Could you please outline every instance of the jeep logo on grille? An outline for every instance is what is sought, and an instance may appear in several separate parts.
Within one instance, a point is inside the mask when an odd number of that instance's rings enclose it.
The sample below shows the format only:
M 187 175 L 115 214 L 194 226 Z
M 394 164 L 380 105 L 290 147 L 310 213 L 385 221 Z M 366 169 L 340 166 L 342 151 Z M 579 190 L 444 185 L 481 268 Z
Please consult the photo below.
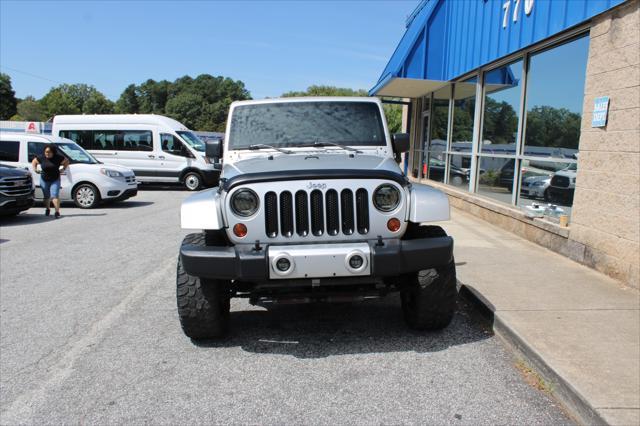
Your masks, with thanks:
M 307 186 L 307 189 L 311 190 L 314 189 L 318 189 L 322 190 L 326 189 L 327 185 L 326 183 L 319 183 L 309 182 Z

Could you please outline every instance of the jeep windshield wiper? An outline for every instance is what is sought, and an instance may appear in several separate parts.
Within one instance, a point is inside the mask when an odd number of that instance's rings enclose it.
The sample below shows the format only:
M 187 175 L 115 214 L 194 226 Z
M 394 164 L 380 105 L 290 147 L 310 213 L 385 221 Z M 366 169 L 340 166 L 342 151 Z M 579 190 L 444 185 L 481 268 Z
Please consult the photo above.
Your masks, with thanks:
M 285 154 L 289 154 L 293 153 L 291 151 L 276 147 L 266 144 L 253 144 L 248 147 L 249 150 L 255 150 L 264 149 L 262 148 L 272 149 Z
M 357 149 L 346 145 L 342 145 L 337 143 L 331 142 L 315 142 L 313 143 L 298 145 L 301 147 L 324 147 L 331 146 L 340 148 L 345 150 L 354 152 L 358 153 L 362 153 L 363 152 Z

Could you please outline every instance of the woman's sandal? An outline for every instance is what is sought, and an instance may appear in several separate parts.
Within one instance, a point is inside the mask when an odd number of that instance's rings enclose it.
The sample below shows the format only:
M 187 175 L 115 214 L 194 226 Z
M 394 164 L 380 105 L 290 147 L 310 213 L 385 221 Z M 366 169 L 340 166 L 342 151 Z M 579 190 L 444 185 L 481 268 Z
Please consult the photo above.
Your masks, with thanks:
M 45 216 L 49 216 L 50 214 L 50 210 L 51 209 L 47 208 L 45 210 Z

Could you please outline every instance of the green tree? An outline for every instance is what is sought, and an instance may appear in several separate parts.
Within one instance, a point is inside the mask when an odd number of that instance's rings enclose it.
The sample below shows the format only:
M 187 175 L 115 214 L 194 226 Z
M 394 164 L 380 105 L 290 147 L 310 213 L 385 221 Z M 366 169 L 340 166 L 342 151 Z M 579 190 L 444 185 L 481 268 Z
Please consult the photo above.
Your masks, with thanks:
M 33 96 L 27 96 L 27 97 L 19 101 L 17 105 L 17 114 L 11 119 L 18 121 L 45 121 L 46 119 L 43 109 L 39 101 L 37 101 Z
M 152 113 L 169 115 L 187 126 L 196 130 L 221 131 L 225 129 L 229 106 L 233 101 L 250 99 L 250 94 L 243 82 L 220 76 L 214 76 L 207 74 L 202 74 L 194 78 L 187 76 L 180 77 L 173 82 L 148 80 L 139 85 L 129 85 L 121 95 L 116 104 L 116 111 L 122 113 Z
M 140 108 L 135 84 L 130 84 L 123 92 L 119 98 L 115 105 L 115 112 L 123 114 L 129 114 L 138 113 Z
M 113 112 L 113 103 L 93 87 L 85 84 L 63 84 L 50 90 L 40 101 L 45 113 L 46 117 L 50 118 L 56 115 L 63 114 L 98 113 L 101 114 Z
M 7 120 L 17 113 L 17 100 L 15 96 L 15 92 L 12 87 L 11 83 L 11 79 L 9 75 L 0 72 L 0 119 Z
M 199 124 L 200 117 L 203 109 L 203 101 L 202 97 L 196 94 L 185 92 L 177 95 L 168 100 L 165 107 L 165 111 L 167 115 L 179 121 L 189 128 L 196 128 Z

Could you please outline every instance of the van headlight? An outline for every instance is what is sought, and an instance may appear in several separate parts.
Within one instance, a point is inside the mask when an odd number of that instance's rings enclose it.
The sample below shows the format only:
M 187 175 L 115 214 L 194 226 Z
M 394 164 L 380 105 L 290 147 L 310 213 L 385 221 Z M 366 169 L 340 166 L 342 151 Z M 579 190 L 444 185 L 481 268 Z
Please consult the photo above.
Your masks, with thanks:
M 120 172 L 115 170 L 102 168 L 101 167 L 100 172 L 104 175 L 113 178 L 120 177 L 124 177 L 124 175 Z
M 256 213 L 258 209 L 259 205 L 259 201 L 258 197 L 255 192 L 249 189 L 241 189 L 233 194 L 230 201 L 230 205 L 233 213 L 239 216 L 246 217 L 250 216 Z
M 378 187 L 374 192 L 373 197 L 373 202 L 375 207 L 379 210 L 384 212 L 388 212 L 392 211 L 397 208 L 400 202 L 400 191 L 394 186 L 390 184 L 383 184 Z

